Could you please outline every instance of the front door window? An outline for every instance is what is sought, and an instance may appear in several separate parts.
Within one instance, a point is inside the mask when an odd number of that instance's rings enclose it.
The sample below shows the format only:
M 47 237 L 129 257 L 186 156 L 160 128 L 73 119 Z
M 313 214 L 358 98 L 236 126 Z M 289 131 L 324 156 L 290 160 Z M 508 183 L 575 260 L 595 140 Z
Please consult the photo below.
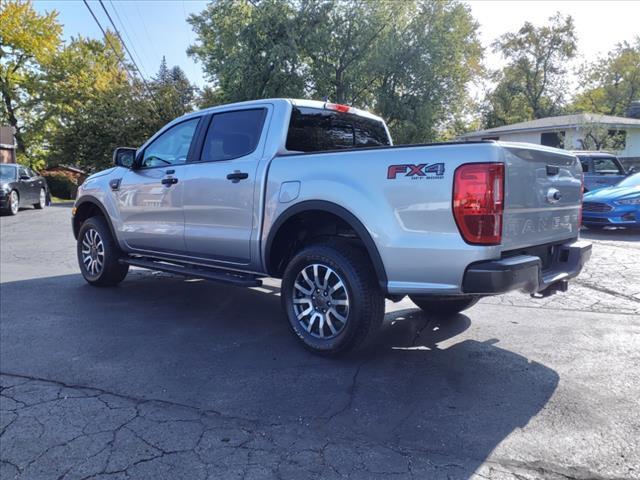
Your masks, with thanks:
M 186 163 L 189 150 L 199 119 L 195 118 L 178 124 L 172 127 L 157 138 L 145 149 L 141 163 L 141 168 L 148 168 L 178 165 Z

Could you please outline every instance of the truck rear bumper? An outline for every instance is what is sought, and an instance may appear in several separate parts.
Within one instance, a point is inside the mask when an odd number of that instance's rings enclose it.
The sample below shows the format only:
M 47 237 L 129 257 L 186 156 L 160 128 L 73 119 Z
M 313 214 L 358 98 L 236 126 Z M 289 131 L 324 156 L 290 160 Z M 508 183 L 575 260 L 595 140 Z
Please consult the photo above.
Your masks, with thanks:
M 578 275 L 591 255 L 591 243 L 584 241 L 576 241 L 569 244 L 558 245 L 553 260 L 550 265 L 543 269 L 541 258 L 533 255 L 516 255 L 498 260 L 473 263 L 466 270 L 463 280 L 462 289 L 464 293 L 481 294 L 488 295 L 499 294 L 514 290 L 519 290 L 529 293 L 542 293 L 546 290 L 557 290 L 559 285 L 566 285 L 566 281 Z

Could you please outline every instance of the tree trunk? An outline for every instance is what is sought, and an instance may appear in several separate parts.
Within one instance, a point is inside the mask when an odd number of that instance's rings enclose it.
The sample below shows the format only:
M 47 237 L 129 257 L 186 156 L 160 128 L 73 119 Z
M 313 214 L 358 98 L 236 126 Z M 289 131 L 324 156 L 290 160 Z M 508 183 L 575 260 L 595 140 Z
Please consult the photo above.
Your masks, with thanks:
M 5 104 L 8 115 L 9 125 L 14 128 L 14 134 L 16 141 L 16 153 L 25 154 L 25 147 L 21 130 L 20 129 L 13 105 L 10 97 L 7 91 L 3 87 L 2 91 L 2 95 L 4 104 Z

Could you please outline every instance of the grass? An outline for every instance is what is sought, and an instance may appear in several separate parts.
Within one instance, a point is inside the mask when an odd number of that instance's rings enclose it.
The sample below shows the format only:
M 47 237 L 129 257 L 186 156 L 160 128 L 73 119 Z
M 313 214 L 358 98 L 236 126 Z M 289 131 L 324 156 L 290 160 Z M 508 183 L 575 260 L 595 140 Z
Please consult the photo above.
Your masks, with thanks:
M 65 199 L 53 196 L 51 196 L 51 203 L 55 204 L 58 203 L 65 203 L 72 202 L 75 200 L 73 199 Z

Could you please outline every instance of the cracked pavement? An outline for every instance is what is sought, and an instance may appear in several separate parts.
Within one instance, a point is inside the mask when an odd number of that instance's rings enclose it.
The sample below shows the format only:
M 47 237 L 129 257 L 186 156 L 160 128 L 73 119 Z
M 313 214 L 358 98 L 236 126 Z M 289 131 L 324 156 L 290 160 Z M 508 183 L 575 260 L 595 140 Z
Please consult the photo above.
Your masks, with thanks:
M 627 232 L 584 232 L 594 243 L 593 259 L 568 292 L 539 300 L 517 293 L 485 299 L 462 315 L 441 322 L 425 316 L 408 300 L 387 304 L 386 326 L 377 342 L 366 350 L 335 361 L 313 356 L 304 351 L 290 334 L 280 313 L 278 283 L 268 281 L 263 288 L 244 290 L 134 269 L 120 288 L 98 289 L 87 286 L 77 271 L 68 207 L 52 207 L 42 211 L 24 210 L 16 217 L 0 217 L 0 479 L 265 479 L 269 478 L 374 479 L 640 479 L 640 261 L 640 234 Z

